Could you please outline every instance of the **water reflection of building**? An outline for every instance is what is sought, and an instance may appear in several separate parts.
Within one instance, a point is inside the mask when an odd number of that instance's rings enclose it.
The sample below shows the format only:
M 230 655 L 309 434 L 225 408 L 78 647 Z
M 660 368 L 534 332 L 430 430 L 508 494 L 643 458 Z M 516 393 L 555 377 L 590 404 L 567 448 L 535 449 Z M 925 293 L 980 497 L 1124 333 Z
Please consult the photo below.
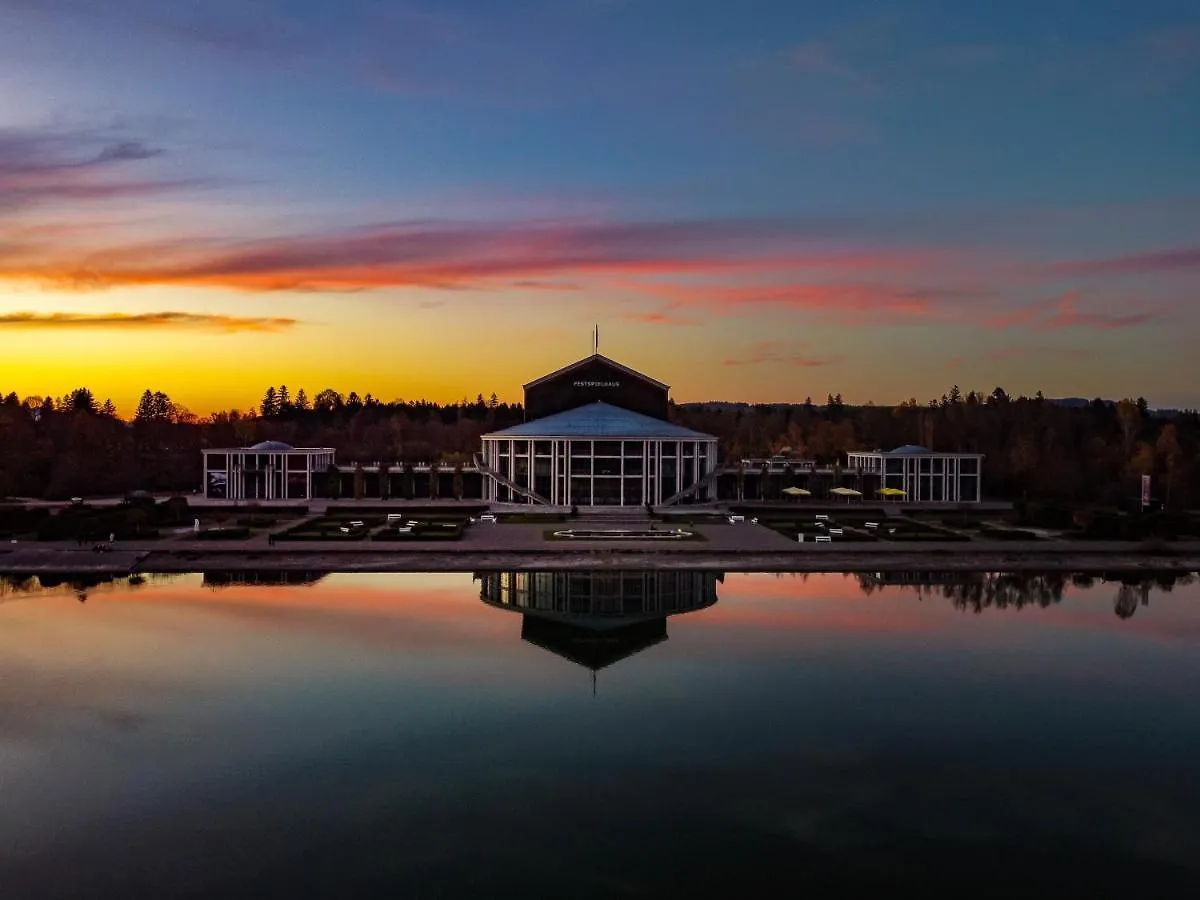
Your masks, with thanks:
M 666 617 L 705 608 L 717 602 L 717 583 L 723 580 L 722 573 L 701 571 L 661 571 L 655 572 L 603 571 L 506 572 L 478 572 L 475 577 L 480 583 L 480 598 L 485 604 L 523 614 L 521 638 L 595 672 L 667 639 Z

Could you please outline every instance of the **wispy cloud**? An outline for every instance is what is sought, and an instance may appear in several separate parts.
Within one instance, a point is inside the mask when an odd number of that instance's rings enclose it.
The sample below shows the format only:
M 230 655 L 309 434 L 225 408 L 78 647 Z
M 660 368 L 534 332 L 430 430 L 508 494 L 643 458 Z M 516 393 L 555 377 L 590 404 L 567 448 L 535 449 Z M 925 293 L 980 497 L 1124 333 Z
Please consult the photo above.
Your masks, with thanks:
M 120 329 L 175 328 L 206 329 L 227 332 L 273 332 L 288 329 L 299 324 L 297 319 L 282 317 L 250 317 L 165 311 L 145 313 L 98 313 L 92 314 L 59 312 L 55 313 L 17 312 L 0 314 L 0 328 L 41 329 Z
M 148 196 L 207 184 L 205 179 L 158 178 L 144 174 L 133 177 L 127 174 L 128 168 L 162 155 L 164 151 L 137 140 L 114 140 L 111 136 L 83 131 L 70 131 L 0 128 L 0 216 L 58 201 L 74 202 L 116 200 Z
M 804 368 L 820 367 L 835 364 L 840 361 L 840 357 L 830 357 L 814 356 L 807 352 L 807 345 L 802 342 L 780 341 L 766 341 L 752 344 L 739 354 L 722 360 L 724 366 L 780 365 Z
M 1056 275 L 1089 277 L 1098 276 L 1155 274 L 1165 272 L 1200 269 L 1200 247 L 1192 246 L 1165 249 L 1091 260 L 1072 260 L 1053 264 L 1046 269 L 1048 274 Z
M 813 75 L 825 76 L 849 83 L 859 88 L 874 91 L 877 87 L 875 79 L 865 71 L 851 64 L 829 43 L 818 41 L 808 41 L 795 46 L 788 52 L 788 61 L 791 67 L 797 71 Z
M 1105 330 L 1136 327 L 1153 323 L 1163 319 L 1167 311 L 1162 304 L 1137 304 L 1137 310 L 1115 312 L 1097 309 L 1081 309 L 1080 304 L 1088 299 L 1082 290 L 1071 290 L 1046 300 L 991 315 L 986 322 L 991 328 L 1003 329 L 1020 327 L 1038 331 L 1078 328 Z
M 527 288 L 561 290 L 573 279 L 594 276 L 645 278 L 719 273 L 825 269 L 830 271 L 872 265 L 901 269 L 914 264 L 917 252 L 814 253 L 805 249 L 821 232 L 801 223 L 720 220 L 604 223 L 567 221 L 470 224 L 427 222 L 395 223 L 335 232 L 246 242 L 173 240 L 136 247 L 120 247 L 77 254 L 62 249 L 11 251 L 0 261 L 0 279 L 38 281 L 61 287 L 92 289 L 113 285 L 179 284 L 261 291 L 295 290 L 338 291 L 391 287 L 456 288 L 496 288 L 524 282 Z

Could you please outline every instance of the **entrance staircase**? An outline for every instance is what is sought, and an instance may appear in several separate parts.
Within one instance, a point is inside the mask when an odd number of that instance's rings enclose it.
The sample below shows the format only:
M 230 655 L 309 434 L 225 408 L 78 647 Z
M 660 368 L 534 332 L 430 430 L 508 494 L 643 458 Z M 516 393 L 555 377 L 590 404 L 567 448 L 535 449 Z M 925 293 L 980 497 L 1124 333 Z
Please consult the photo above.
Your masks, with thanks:
M 705 477 L 688 487 L 663 501 L 663 506 L 671 506 L 688 497 L 693 496 L 701 489 L 715 485 L 717 479 L 721 473 L 721 469 L 718 467 L 709 472 Z
M 551 505 L 549 500 L 537 493 L 527 488 L 522 487 L 501 474 L 487 465 L 479 453 L 475 453 L 472 458 L 479 472 L 485 476 L 506 487 L 516 495 L 528 498 L 536 504 L 545 505 Z

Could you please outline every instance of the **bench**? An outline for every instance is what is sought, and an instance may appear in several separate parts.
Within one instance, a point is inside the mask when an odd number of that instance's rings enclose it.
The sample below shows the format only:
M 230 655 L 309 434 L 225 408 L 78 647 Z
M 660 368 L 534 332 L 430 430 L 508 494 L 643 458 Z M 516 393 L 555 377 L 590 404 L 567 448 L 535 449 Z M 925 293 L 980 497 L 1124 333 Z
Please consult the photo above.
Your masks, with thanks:
M 832 542 L 832 537 L 827 535 L 819 535 L 815 537 L 815 542 Z
M 733 524 L 745 521 L 745 515 L 729 515 L 729 523 Z

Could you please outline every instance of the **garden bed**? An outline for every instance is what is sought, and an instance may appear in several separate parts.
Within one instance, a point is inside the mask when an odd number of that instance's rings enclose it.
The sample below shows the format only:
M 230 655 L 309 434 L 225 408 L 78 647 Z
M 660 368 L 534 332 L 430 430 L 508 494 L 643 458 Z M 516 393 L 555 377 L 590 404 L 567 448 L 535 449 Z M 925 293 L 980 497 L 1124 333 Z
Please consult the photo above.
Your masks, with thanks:
M 446 523 L 428 522 L 420 522 L 409 531 L 400 531 L 401 526 L 391 525 L 373 534 L 370 540 L 387 542 L 424 541 L 456 541 L 462 539 L 465 529 L 462 523 L 450 522 Z

